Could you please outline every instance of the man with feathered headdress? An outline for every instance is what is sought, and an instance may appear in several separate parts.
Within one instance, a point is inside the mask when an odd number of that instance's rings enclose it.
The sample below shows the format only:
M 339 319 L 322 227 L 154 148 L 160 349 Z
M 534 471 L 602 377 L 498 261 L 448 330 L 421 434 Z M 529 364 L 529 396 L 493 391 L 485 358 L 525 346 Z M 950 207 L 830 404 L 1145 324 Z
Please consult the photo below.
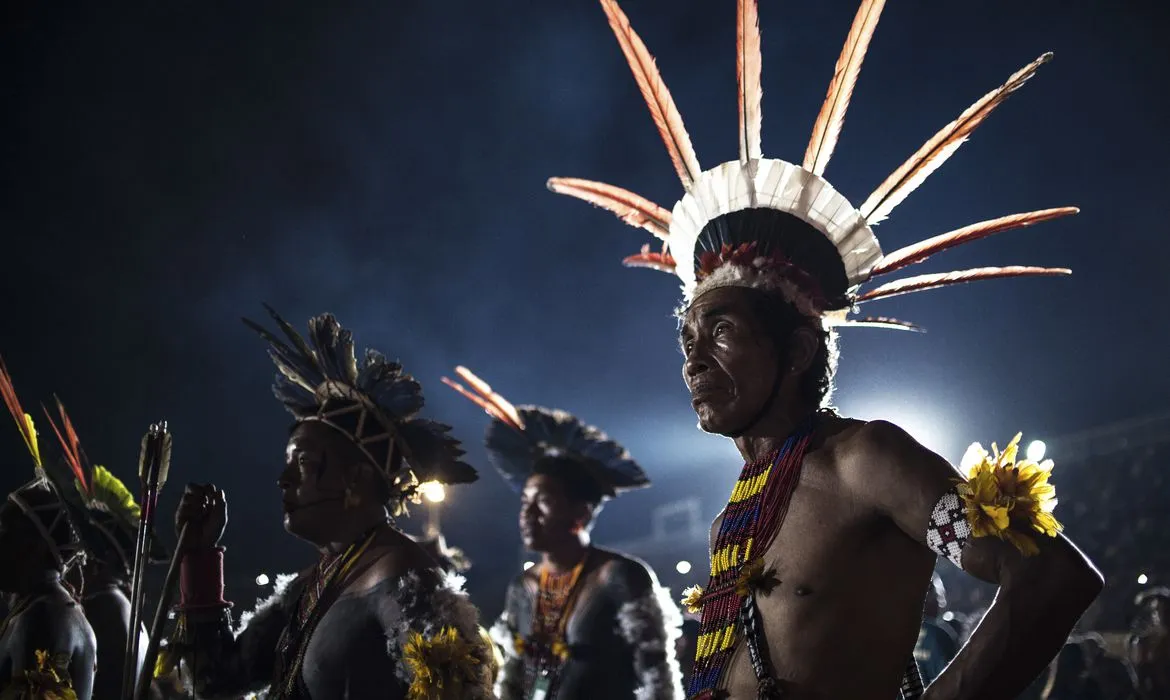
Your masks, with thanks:
M 63 455 L 63 464 L 45 466 L 51 471 L 58 470 L 62 489 L 62 499 L 78 524 L 86 555 L 82 569 L 84 582 L 82 600 L 86 616 L 93 628 L 98 642 L 97 672 L 92 695 L 97 700 L 121 698 L 122 672 L 130 630 L 130 580 L 134 565 L 136 540 L 142 511 L 127 487 L 108 469 L 90 462 L 82 449 L 73 423 L 59 399 L 56 403 L 60 424 L 46 413 Z M 152 530 L 148 535 L 147 558 L 150 563 L 164 563 L 171 555 Z M 145 640 L 145 626 L 134 632 Z M 134 668 L 136 675 L 142 660 L 141 655 Z M 142 654 L 147 650 L 144 640 L 139 647 Z
M 702 430 L 733 438 L 745 461 L 725 509 L 713 527 L 709 586 L 689 591 L 686 603 L 702 613 L 701 629 L 689 691 L 693 698 L 838 698 L 888 700 L 900 687 L 905 698 L 923 694 L 912 653 L 935 558 L 940 554 L 975 576 L 1000 584 L 1000 595 L 968 645 L 925 693 L 931 698 L 1012 698 L 1043 670 L 1103 583 L 1091 564 L 1059 533 L 1049 462 L 1016 461 L 1017 444 L 977 455 L 965 477 L 891 423 L 847 420 L 825 409 L 836 360 L 835 332 L 851 326 L 911 329 L 915 326 L 894 319 L 849 316 L 860 303 L 976 280 L 1069 274 L 1065 268 L 1008 266 L 912 276 L 862 290 L 863 285 L 949 248 L 1004 231 L 1076 213 L 1069 207 L 1014 214 L 970 225 L 884 255 L 872 228 L 955 151 L 984 119 L 1051 57 L 1046 54 L 1020 70 L 937 133 L 856 208 L 823 177 L 884 2 L 863 0 L 837 65 L 802 164 L 764 157 L 761 147 L 761 52 L 756 0 L 738 1 L 739 158 L 704 171 L 650 53 L 615 0 L 600 0 L 687 192 L 671 211 L 612 184 L 553 177 L 548 187 L 612 211 L 663 241 L 662 251 L 645 248 L 625 263 L 676 274 L 683 286 L 680 344 L 685 357 L 682 373 Z
M 296 420 L 285 453 L 285 466 L 276 481 L 283 495 L 285 530 L 319 548 L 321 559 L 254 615 L 236 636 L 231 630 L 222 577 L 223 547 L 217 546 L 227 520 L 224 492 L 212 486 L 188 485 L 175 517 L 178 530 L 186 528 L 188 545 L 182 552 L 180 617 L 172 643 L 191 671 L 197 696 L 205 698 L 235 697 L 268 686 L 266 698 L 307 700 L 360 699 L 480 700 L 492 697 L 487 668 L 492 653 L 478 634 L 478 613 L 455 581 L 445 575 L 419 546 L 394 526 L 392 519 L 416 493 L 419 482 L 470 483 L 477 477 L 446 425 L 417 417 L 424 403 L 420 385 L 396 363 L 369 349 L 359 365 L 351 335 L 328 313 L 310 319 L 307 340 L 269 308 L 284 338 L 246 322 L 270 343 L 270 354 L 278 369 L 274 392 Z
M 36 478 L 11 493 L 0 507 L 0 591 L 10 596 L 7 613 L 0 625 L 0 698 L 28 700 L 90 700 L 97 654 L 94 633 L 72 591 L 63 582 L 63 576 L 80 564 L 83 547 L 78 541 L 77 523 L 61 497 L 66 487 L 55 470 L 46 471 L 32 418 L 22 410 L 5 367 L 0 359 L 0 394 L 16 422 L 34 462 Z
M 490 633 L 506 657 L 496 686 L 501 700 L 553 699 L 682 700 L 682 687 L 674 646 L 682 620 L 678 610 L 647 564 L 623 554 L 591 545 L 589 531 L 604 501 L 628 490 L 649 486 L 649 479 L 623 448 L 604 434 L 564 411 L 513 405 L 464 367 L 455 370 L 470 388 L 444 377 L 444 382 L 486 410 L 493 419 L 487 431 L 486 444 L 492 464 L 521 496 L 520 527 L 525 547 L 541 554 L 541 563 L 520 574 L 508 588 L 504 611 Z

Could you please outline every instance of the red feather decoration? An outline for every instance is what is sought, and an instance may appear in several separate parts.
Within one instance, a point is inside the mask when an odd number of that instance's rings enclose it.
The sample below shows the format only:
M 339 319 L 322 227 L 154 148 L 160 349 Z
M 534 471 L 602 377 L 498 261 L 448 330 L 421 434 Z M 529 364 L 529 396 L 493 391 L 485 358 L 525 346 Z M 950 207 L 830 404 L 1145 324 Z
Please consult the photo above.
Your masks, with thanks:
M 58 398 L 54 397 L 62 421 L 61 428 L 57 425 L 48 409 L 42 405 L 43 410 L 57 437 L 65 458 L 79 483 L 82 494 L 87 500 L 92 497 L 91 484 L 87 479 L 82 459 L 79 440 L 73 425 L 62 403 Z
M 871 271 L 871 277 L 889 273 L 920 262 L 937 253 L 957 246 L 987 237 L 999 232 L 1027 226 L 1078 213 L 1079 209 L 1075 207 L 1062 207 L 1014 214 L 969 225 L 953 231 L 929 238 L 918 243 L 897 250 L 881 258 Z
M 664 251 L 660 253 L 652 252 L 648 245 L 644 245 L 640 253 L 625 257 L 622 262 L 624 266 L 636 268 L 645 268 L 672 274 L 676 273 L 676 262 L 669 252 Z
M 761 135 L 762 131 L 762 57 L 757 0 L 738 0 L 737 11 L 737 71 L 739 95 L 740 162 L 762 159 Z
M 1025 83 L 1040 66 L 1051 59 L 1052 53 L 1046 53 L 1011 76 L 1006 83 L 985 95 L 932 137 L 913 155 L 897 169 L 868 197 L 858 210 L 871 226 L 885 219 L 894 208 L 919 186 L 959 148 L 976 128 L 1011 94 Z
M 664 242 L 668 239 L 671 220 L 671 212 L 657 204 L 633 192 L 605 183 L 575 178 L 554 177 L 547 181 L 547 188 L 555 193 L 571 196 L 582 200 L 611 212 L 628 225 L 643 228 Z
M 446 384 L 485 410 L 490 416 L 507 424 L 518 431 L 524 431 L 524 423 L 515 407 L 501 395 L 497 393 L 486 383 L 465 367 L 458 365 L 455 369 L 456 374 L 471 386 L 471 391 L 461 385 L 445 377 L 441 380 Z
M 868 48 L 884 6 L 884 0 L 865 0 L 859 8 L 839 58 L 823 105 L 815 123 L 803 162 L 803 168 L 818 176 L 823 174 L 832 155 L 842 130 L 845 116 Z
M 695 151 L 678 110 L 656 67 L 654 59 L 632 27 L 628 19 L 615 0 L 600 0 L 611 26 L 649 108 L 653 119 L 664 141 L 684 188 L 689 189 L 702 172 Z
M 1071 270 L 1064 268 L 1049 268 L 1026 266 L 1007 266 L 1005 267 L 987 267 L 942 273 L 926 274 L 889 282 L 861 295 L 855 299 L 857 303 L 935 288 L 987 279 L 1042 276 L 1060 276 L 1071 275 Z
M 36 434 L 19 401 L 13 383 L 2 358 L 0 358 L 0 393 L 6 406 L 13 417 L 23 438 L 38 468 L 41 467 Z

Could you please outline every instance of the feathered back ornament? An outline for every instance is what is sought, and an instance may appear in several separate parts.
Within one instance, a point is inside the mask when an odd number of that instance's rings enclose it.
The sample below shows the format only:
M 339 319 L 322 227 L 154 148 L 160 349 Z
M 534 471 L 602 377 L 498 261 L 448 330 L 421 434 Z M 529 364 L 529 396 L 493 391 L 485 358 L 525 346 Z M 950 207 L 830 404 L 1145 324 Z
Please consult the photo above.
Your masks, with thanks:
M 516 491 L 522 490 L 527 479 L 534 474 L 541 460 L 548 458 L 565 458 L 563 464 L 571 464 L 596 485 L 602 497 L 613 497 L 624 491 L 650 486 L 650 479 L 622 446 L 599 430 L 565 411 L 529 405 L 514 406 L 466 367 L 458 366 L 454 373 L 471 388 L 443 376 L 443 382 L 485 410 L 493 419 L 486 432 L 486 446 L 493 465 Z
M 804 314 L 827 327 L 855 326 L 918 330 L 914 325 L 885 317 L 848 317 L 860 302 L 984 279 L 1072 274 L 1069 269 L 1026 266 L 989 267 L 909 277 L 863 291 L 861 287 L 872 280 L 953 247 L 1001 232 L 1076 213 L 1076 207 L 1065 207 L 1014 214 L 965 226 L 884 255 L 872 229 L 958 149 L 990 114 L 1052 57 L 1048 52 L 1012 75 L 1005 83 L 982 97 L 936 134 L 893 173 L 857 208 L 822 177 L 843 129 L 846 112 L 885 0 L 862 0 L 841 53 L 801 165 L 763 157 L 761 145 L 762 62 L 757 0 L 737 0 L 737 58 L 740 158 L 702 171 L 680 114 L 651 56 L 616 0 L 600 0 L 686 192 L 671 211 L 620 187 L 576 178 L 550 178 L 548 188 L 611 211 L 628 224 L 646 229 L 663 244 L 660 251 L 646 247 L 623 261 L 626 265 L 673 273 L 681 280 L 685 306 L 707 290 L 731 285 L 777 292 Z
M 320 422 L 342 433 L 354 443 L 386 479 L 394 494 L 402 498 L 412 497 L 418 482 L 435 481 L 446 484 L 470 483 L 477 479 L 477 471 L 461 459 L 465 453 L 451 433 L 449 426 L 417 416 L 424 404 L 421 385 L 396 362 L 387 360 L 381 353 L 368 348 L 361 364 L 357 362 L 352 332 L 343 328 L 332 314 L 322 314 L 310 319 L 307 340 L 270 307 L 264 306 L 281 331 L 283 339 L 248 319 L 242 321 L 269 342 L 269 354 L 278 369 L 273 391 L 297 422 Z

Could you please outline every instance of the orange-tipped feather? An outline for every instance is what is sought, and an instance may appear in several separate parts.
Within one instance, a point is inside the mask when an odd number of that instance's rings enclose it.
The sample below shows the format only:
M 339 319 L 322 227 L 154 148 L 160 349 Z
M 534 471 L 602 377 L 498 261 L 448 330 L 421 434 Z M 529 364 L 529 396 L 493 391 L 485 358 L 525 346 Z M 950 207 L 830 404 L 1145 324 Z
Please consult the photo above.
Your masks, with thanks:
M 514 405 L 502 396 L 494 391 L 488 384 L 478 377 L 467 368 L 458 365 L 455 369 L 456 374 L 470 385 L 484 400 L 495 408 L 502 420 L 518 430 L 524 430 L 524 423 Z
M 849 319 L 832 324 L 834 328 L 847 327 L 857 327 L 887 329 L 907 331 L 921 333 L 925 333 L 925 329 L 918 325 L 896 319 L 884 317 L 862 317 L 864 318 Z
M 839 58 L 823 104 L 814 126 L 811 138 L 804 157 L 803 168 L 819 176 L 823 174 L 832 155 L 842 130 L 846 112 L 868 48 L 884 6 L 884 0 L 865 0 L 859 8 Z
M 615 0 L 600 0 L 611 26 L 649 108 L 653 119 L 664 141 L 684 188 L 689 189 L 702 172 L 699 162 L 681 116 L 655 64 L 654 59 L 632 27 L 628 19 Z
M 1025 266 L 1008 266 L 1004 267 L 985 267 L 944 273 L 926 274 L 889 282 L 859 296 L 856 301 L 858 303 L 957 284 L 989 279 L 1017 277 L 1048 276 L 1062 276 L 1071 274 L 1071 270 L 1064 268 L 1049 268 Z
M 444 376 L 440 381 L 471 401 L 488 413 L 491 417 L 512 425 L 508 418 L 502 414 L 491 404 L 477 394 L 467 389 L 460 384 Z
M 668 252 L 652 252 L 646 244 L 638 254 L 628 256 L 621 261 L 626 267 L 645 268 L 673 274 L 676 270 L 676 262 Z
M 890 253 L 879 260 L 870 273 L 871 277 L 889 273 L 920 262 L 937 253 L 957 246 L 987 237 L 999 232 L 1027 226 L 1078 213 L 1079 209 L 1075 207 L 1063 207 L 1009 215 L 995 219 L 980 222 L 933 237 Z
M 35 466 L 40 468 L 42 464 L 39 449 L 35 428 L 31 417 L 22 408 L 15 392 L 13 383 L 2 357 L 0 357 L 0 394 L 3 398 L 5 404 L 14 419 L 30 453 L 33 458 Z
M 876 224 L 888 217 L 891 211 L 919 186 L 959 148 L 976 128 L 1012 93 L 1024 84 L 1040 66 L 1051 59 L 1052 53 L 1046 53 L 1011 76 L 1005 84 L 985 95 L 932 137 L 912 156 L 888 177 L 867 199 L 858 210 L 870 225 Z
M 737 13 L 737 70 L 739 97 L 740 160 L 744 163 L 762 158 L 761 134 L 762 130 L 762 59 L 757 0 L 738 0 Z
M 79 440 L 73 425 L 63 405 L 58 398 L 54 397 L 62 423 L 59 428 L 46 406 L 42 405 L 42 409 L 56 435 L 66 461 L 72 470 L 79 483 L 82 494 L 87 498 L 92 497 L 91 485 L 86 477 L 83 466 Z
M 604 209 L 618 216 L 622 221 L 631 226 L 643 228 L 664 242 L 668 239 L 672 213 L 659 205 L 633 192 L 605 183 L 575 178 L 554 177 L 547 180 L 547 187 L 553 192 L 574 197 Z

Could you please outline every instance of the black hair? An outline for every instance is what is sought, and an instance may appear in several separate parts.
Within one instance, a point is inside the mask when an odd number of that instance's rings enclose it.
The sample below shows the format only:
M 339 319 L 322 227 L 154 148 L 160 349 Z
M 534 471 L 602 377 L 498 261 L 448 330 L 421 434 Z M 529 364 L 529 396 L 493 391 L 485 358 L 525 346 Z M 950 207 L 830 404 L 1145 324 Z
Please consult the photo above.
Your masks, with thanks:
M 747 295 L 748 305 L 764 333 L 779 351 L 778 363 L 782 366 L 787 364 L 791 335 L 802 327 L 812 332 L 818 341 L 818 346 L 810 365 L 801 378 L 799 386 L 800 396 L 810 407 L 821 408 L 829 403 L 834 386 L 833 381 L 839 356 L 839 350 L 836 333 L 822 327 L 817 319 L 811 319 L 803 315 L 790 303 L 777 293 L 747 288 L 743 288 Z
M 533 468 L 533 473 L 549 476 L 557 480 L 563 485 L 566 496 L 570 501 L 587 505 L 594 514 L 598 513 L 603 502 L 612 492 L 602 481 L 592 474 L 587 464 L 574 458 L 563 456 L 546 456 L 538 459 Z

